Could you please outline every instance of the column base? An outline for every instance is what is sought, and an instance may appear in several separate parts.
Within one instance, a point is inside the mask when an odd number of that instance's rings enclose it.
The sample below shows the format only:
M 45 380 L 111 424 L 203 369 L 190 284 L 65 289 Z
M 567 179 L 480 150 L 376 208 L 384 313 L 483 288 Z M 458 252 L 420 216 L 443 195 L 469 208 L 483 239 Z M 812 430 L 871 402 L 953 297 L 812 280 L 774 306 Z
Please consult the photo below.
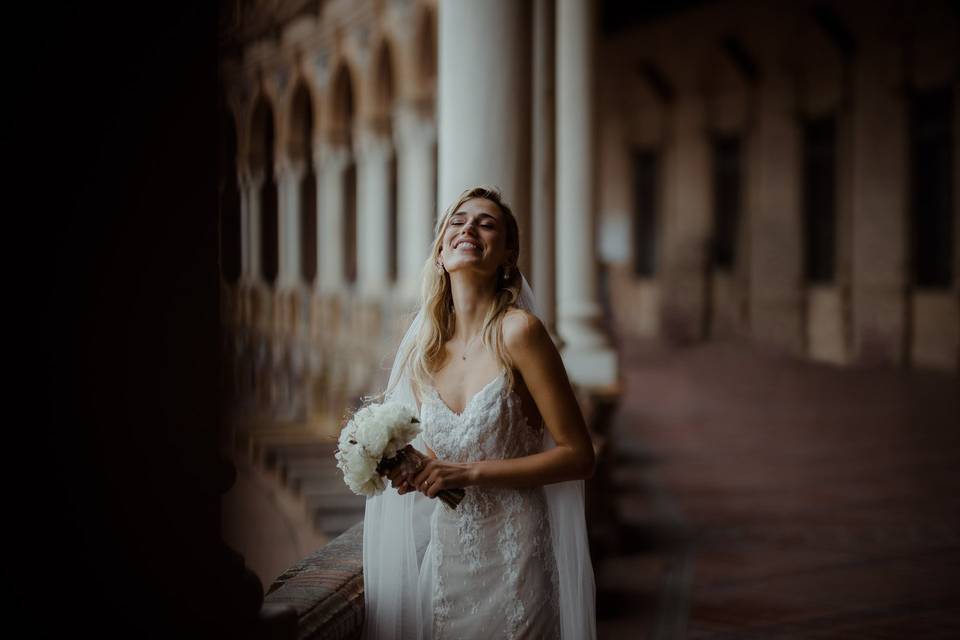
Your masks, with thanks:
M 561 355 L 569 377 L 574 384 L 585 387 L 606 387 L 614 385 L 619 381 L 617 354 L 610 346 L 601 346 L 599 347 L 576 347 L 564 348 Z

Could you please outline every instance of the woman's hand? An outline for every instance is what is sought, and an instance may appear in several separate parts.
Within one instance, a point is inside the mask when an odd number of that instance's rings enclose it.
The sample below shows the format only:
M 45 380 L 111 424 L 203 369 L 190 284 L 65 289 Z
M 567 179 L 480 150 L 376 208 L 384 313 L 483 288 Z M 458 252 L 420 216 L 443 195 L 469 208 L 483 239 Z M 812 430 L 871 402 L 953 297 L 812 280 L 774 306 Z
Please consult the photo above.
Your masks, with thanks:
M 407 481 L 408 475 L 400 465 L 389 470 L 385 474 L 390 481 L 392 486 L 397 490 L 398 494 L 402 495 L 405 493 L 415 490 Z
M 407 478 L 407 485 L 420 491 L 431 498 L 436 497 L 439 492 L 446 489 L 461 489 L 473 484 L 472 464 L 466 463 L 451 463 L 430 457 L 425 463 L 420 472 L 413 479 Z M 398 489 L 398 493 L 405 492 Z

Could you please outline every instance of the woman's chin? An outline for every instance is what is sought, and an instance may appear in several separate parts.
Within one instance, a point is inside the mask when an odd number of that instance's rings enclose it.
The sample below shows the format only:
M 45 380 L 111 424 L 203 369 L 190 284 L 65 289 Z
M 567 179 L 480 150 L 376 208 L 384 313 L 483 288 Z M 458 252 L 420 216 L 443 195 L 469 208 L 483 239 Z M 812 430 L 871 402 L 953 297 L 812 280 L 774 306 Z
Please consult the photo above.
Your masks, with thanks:
M 458 273 L 462 275 L 469 274 L 474 277 L 479 276 L 485 278 L 493 277 L 494 271 L 489 268 L 484 268 L 481 258 L 477 257 L 476 259 L 459 261 L 454 265 L 447 266 L 447 271 L 452 275 Z
M 446 265 L 447 271 L 451 273 L 465 269 L 475 269 L 481 262 L 481 257 L 477 255 L 460 254 L 452 264 Z

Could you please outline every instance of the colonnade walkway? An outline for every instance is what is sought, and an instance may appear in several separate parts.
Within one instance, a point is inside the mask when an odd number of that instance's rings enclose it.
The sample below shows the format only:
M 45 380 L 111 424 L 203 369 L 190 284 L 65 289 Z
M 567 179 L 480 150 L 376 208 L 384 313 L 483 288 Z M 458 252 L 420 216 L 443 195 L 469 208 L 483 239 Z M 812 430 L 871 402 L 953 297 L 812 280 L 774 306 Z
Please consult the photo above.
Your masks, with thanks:
M 608 495 L 617 526 L 600 533 L 594 549 L 599 638 L 943 638 L 960 636 L 960 428 L 957 376 L 913 370 L 841 368 L 766 354 L 744 345 L 714 343 L 683 349 L 636 341 L 619 345 L 625 393 L 610 425 L 610 456 L 605 472 L 596 477 L 590 496 Z M 267 586 L 278 574 L 362 517 L 363 499 L 348 493 L 334 467 L 333 444 L 273 446 L 257 456 L 257 464 L 237 454 L 238 481 L 224 499 L 225 537 Z
M 615 453 L 611 471 L 614 501 L 620 522 L 618 542 L 596 558 L 600 638 L 960 638 L 960 387 L 956 376 L 913 370 L 841 368 L 761 353 L 746 346 L 716 343 L 679 350 L 637 341 L 621 345 L 625 394 L 611 426 Z

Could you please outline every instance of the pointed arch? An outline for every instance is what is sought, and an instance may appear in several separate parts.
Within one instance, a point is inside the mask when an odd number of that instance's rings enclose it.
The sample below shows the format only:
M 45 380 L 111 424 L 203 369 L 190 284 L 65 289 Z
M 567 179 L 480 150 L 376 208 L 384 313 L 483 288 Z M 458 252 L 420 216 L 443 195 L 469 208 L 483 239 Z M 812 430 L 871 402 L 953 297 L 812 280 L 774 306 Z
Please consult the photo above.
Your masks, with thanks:
M 304 80 L 298 80 L 295 84 L 291 93 L 289 127 L 287 139 L 287 150 L 288 158 L 295 163 L 312 161 L 311 154 L 313 143 L 313 137 L 316 126 L 316 118 L 311 93 Z
M 396 94 L 397 84 L 393 50 L 388 40 L 384 38 L 375 50 L 374 62 L 372 66 L 371 89 L 371 118 L 374 129 L 378 132 L 389 135 L 391 130 L 391 117 Z
M 395 282 L 398 271 L 398 174 L 398 165 L 393 126 L 393 115 L 397 92 L 397 78 L 394 51 L 388 38 L 384 37 L 375 49 L 370 81 L 371 109 L 369 123 L 372 133 L 386 141 L 389 151 L 386 170 L 387 186 L 386 218 L 387 230 L 387 276 L 389 281 Z
M 292 165 L 298 169 L 299 208 L 296 222 L 300 246 L 300 263 L 297 267 L 303 280 L 312 286 L 317 274 L 317 177 L 313 159 L 314 151 L 313 146 L 316 121 L 312 95 L 306 83 L 301 79 L 294 85 L 290 106 L 290 116 L 287 154 Z
M 300 247 L 300 263 L 297 267 L 303 280 L 309 285 L 313 285 L 317 272 L 317 182 L 313 158 L 313 143 L 316 120 L 311 95 L 305 84 L 300 81 L 294 89 L 291 104 L 291 113 L 288 155 L 294 166 L 301 167 L 303 171 L 299 173 L 298 198 L 299 209 L 296 222 Z
M 437 43 L 437 23 L 435 11 L 427 6 L 423 6 L 417 19 L 415 45 L 415 100 L 432 113 L 435 96 L 438 70 Z
M 343 252 L 344 262 L 343 266 L 344 282 L 352 286 L 357 280 L 358 245 L 357 228 L 357 192 L 358 186 L 356 162 L 354 152 L 353 128 L 356 115 L 356 98 L 354 76 L 345 60 L 340 62 L 332 76 L 327 136 L 331 145 L 345 151 L 344 155 L 345 161 L 341 177 L 342 208 Z
M 356 86 L 354 75 L 349 65 L 345 62 L 341 62 L 332 75 L 328 113 L 328 127 L 327 136 L 331 144 L 352 147 L 352 128 L 357 111 Z

